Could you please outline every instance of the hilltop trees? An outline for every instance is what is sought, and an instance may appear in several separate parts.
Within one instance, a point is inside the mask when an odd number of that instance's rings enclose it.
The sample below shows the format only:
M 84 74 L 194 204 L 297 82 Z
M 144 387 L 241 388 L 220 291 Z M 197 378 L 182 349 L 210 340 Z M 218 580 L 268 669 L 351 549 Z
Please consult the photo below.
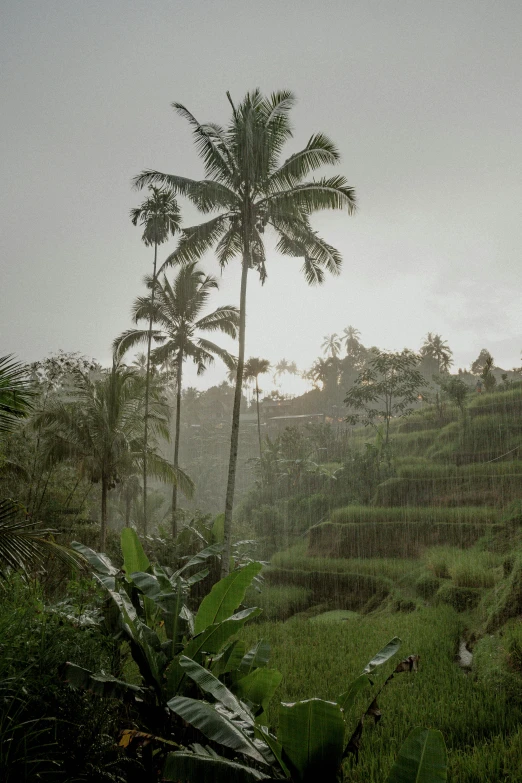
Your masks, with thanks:
M 101 482 L 101 515 L 100 548 L 105 549 L 107 526 L 107 494 L 119 482 L 143 467 L 144 379 L 131 370 L 114 364 L 111 371 L 104 372 L 93 378 L 77 372 L 76 383 L 65 395 L 57 394 L 49 402 L 46 409 L 36 416 L 36 423 L 44 428 L 45 452 L 49 459 L 73 461 L 92 482 Z M 163 480 L 180 484 L 189 495 L 193 489 L 192 481 L 179 469 L 175 469 L 159 456 L 149 443 L 147 458 L 150 472 Z M 157 389 L 150 387 L 149 423 L 151 432 L 168 438 L 168 410 Z
M 353 386 L 346 395 L 345 404 L 356 412 L 347 416 L 346 421 L 352 424 L 361 423 L 365 426 L 371 426 L 377 430 L 383 425 L 383 448 L 387 449 L 389 445 L 389 429 L 391 418 L 399 416 L 405 416 L 412 412 L 413 406 L 426 382 L 417 368 L 419 358 L 411 351 L 406 349 L 399 353 L 379 351 L 369 360 L 365 368 L 358 376 Z
M 448 344 L 440 335 L 429 332 L 426 337 L 424 342 L 420 350 L 420 355 L 433 358 L 437 360 L 439 373 L 447 373 L 450 367 L 453 363 L 453 353 Z
M 267 276 L 264 235 L 267 226 L 275 231 L 278 252 L 303 259 L 303 274 L 309 284 L 322 283 L 325 271 L 338 275 L 341 263 L 340 253 L 321 238 L 311 225 L 310 215 L 318 210 L 340 209 L 351 215 L 355 207 L 355 193 L 343 176 L 321 177 L 317 180 L 305 181 L 309 173 L 325 165 L 338 163 L 340 156 L 334 144 L 322 133 L 314 134 L 303 149 L 281 162 L 280 154 L 285 142 L 293 136 L 288 114 L 296 101 L 291 93 L 283 90 L 265 98 L 259 90 L 253 90 L 236 106 L 228 95 L 233 114 L 226 128 L 213 123 L 202 124 L 182 104 L 174 104 L 175 108 L 192 126 L 197 147 L 204 164 L 205 180 L 196 180 L 155 171 L 144 171 L 136 180 L 137 187 L 157 183 L 173 188 L 177 194 L 186 196 L 204 213 L 219 211 L 218 215 L 203 223 L 183 230 L 178 248 L 165 263 L 195 261 L 214 246 L 221 267 L 239 257 L 241 266 L 239 346 L 225 511 L 223 574 L 228 572 L 239 431 L 239 418 L 244 366 L 247 282 L 249 269 L 255 270 L 263 283 Z
M 213 276 L 207 276 L 194 260 L 181 267 L 171 285 L 164 274 L 162 284 L 150 277 L 146 279 L 147 287 L 156 289 L 156 298 L 138 297 L 133 305 L 133 317 L 136 323 L 143 320 L 156 325 L 156 330 L 131 329 L 116 338 L 113 345 L 116 356 L 120 357 L 131 348 L 142 342 L 149 341 L 151 336 L 158 345 L 152 355 L 155 362 L 160 364 L 171 360 L 176 366 L 176 424 L 173 466 L 176 472 L 179 468 L 179 451 L 183 362 L 188 358 L 196 364 L 200 375 L 217 355 L 230 368 L 235 368 L 235 360 L 227 351 L 199 333 L 219 332 L 236 338 L 239 315 L 236 307 L 229 305 L 219 307 L 211 313 L 203 314 L 211 292 L 219 287 L 217 281 Z M 177 535 L 177 484 L 173 484 L 172 500 L 172 535 Z

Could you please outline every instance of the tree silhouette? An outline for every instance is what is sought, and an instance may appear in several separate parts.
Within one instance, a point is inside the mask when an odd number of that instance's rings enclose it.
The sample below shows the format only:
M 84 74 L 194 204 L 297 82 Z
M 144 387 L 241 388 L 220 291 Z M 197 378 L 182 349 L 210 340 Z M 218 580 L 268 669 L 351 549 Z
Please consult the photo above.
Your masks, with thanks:
M 198 259 L 208 250 L 215 246 L 219 264 L 223 267 L 234 258 L 241 259 L 239 350 L 235 389 L 225 512 L 222 575 L 229 573 L 233 506 L 238 449 L 239 419 L 244 366 L 247 280 L 249 270 L 256 270 L 262 283 L 267 275 L 264 236 L 265 228 L 273 229 L 277 238 L 277 250 L 283 254 L 304 259 L 303 274 L 309 284 L 322 283 L 325 271 L 339 274 L 341 257 L 338 251 L 322 239 L 312 227 L 309 216 L 317 210 L 340 209 L 351 215 L 355 207 L 355 193 L 342 176 L 322 177 L 316 180 L 304 181 L 309 173 L 327 164 L 336 164 L 341 157 L 334 145 L 324 134 L 318 133 L 310 138 L 305 148 L 281 162 L 279 157 L 284 144 L 293 135 L 288 115 L 295 102 L 293 94 L 284 90 L 265 98 L 258 89 L 250 93 L 236 106 L 227 93 L 233 115 L 226 129 L 214 123 L 201 124 L 182 104 L 174 104 L 175 108 L 192 126 L 197 147 L 204 164 L 206 179 L 196 180 L 147 170 L 135 179 L 137 188 L 156 182 L 171 187 L 178 193 L 187 196 L 203 213 L 219 210 L 219 214 L 202 224 L 183 230 L 178 248 L 165 263 L 186 262 Z
M 138 207 L 131 210 L 130 216 L 134 225 L 140 224 L 143 228 L 142 240 L 146 246 L 154 246 L 154 256 L 151 295 L 151 305 L 154 306 L 158 246 L 164 243 L 180 229 L 180 211 L 172 190 L 167 188 L 163 189 L 150 186 L 151 195 Z M 144 529 L 147 530 L 147 460 L 150 372 L 150 360 L 152 329 L 152 320 L 150 320 L 148 333 L 146 359 L 146 372 L 144 428 L 143 469 L 143 505 Z

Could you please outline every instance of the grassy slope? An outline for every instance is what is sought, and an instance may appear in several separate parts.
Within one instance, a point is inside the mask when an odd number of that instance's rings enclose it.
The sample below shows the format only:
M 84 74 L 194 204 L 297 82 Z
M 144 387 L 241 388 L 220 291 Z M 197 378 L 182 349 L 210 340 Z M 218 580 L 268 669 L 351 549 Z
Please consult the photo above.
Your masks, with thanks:
M 453 780 L 462 783 L 476 783 L 480 780 L 516 780 L 516 777 L 486 777 L 481 774 L 486 768 L 515 770 L 519 760 L 515 754 L 510 760 L 511 742 L 516 742 L 517 725 L 522 721 L 522 704 L 508 703 L 508 695 L 477 683 L 454 664 L 458 642 L 465 625 L 465 618 L 446 605 L 424 609 L 409 615 L 382 613 L 343 622 L 315 623 L 297 617 L 285 623 L 268 623 L 245 630 L 242 637 L 252 643 L 262 636 L 270 641 L 272 648 L 271 665 L 283 673 L 282 683 L 270 709 L 270 724 L 276 726 L 278 717 L 278 701 L 286 702 L 314 696 L 334 700 L 360 672 L 370 658 L 394 635 L 399 635 L 403 642 L 399 657 L 413 653 L 421 655 L 420 672 L 396 676 L 378 701 L 384 716 L 376 728 L 368 724 L 363 738 L 359 765 L 351 771 L 349 780 L 358 783 L 382 783 L 402 742 L 410 730 L 418 724 L 442 729 L 449 749 Z M 354 715 L 355 727 L 362 704 Z M 390 663 L 379 679 L 395 665 Z M 512 736 L 508 741 L 501 737 L 507 734 Z

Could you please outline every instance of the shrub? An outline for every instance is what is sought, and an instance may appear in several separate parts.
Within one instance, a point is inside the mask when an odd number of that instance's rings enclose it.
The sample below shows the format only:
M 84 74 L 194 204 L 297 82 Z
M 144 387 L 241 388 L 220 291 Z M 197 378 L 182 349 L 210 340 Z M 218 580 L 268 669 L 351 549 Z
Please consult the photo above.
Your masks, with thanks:
M 305 610 L 309 607 L 312 595 L 312 590 L 307 588 L 294 585 L 265 585 L 259 593 L 251 587 L 247 592 L 244 601 L 249 605 L 256 605 L 264 611 L 259 620 L 285 620 L 294 614 Z
M 494 631 L 504 624 L 507 620 L 522 614 L 522 557 L 517 557 L 509 577 L 506 582 L 499 591 L 494 605 L 487 620 L 486 626 L 486 630 L 489 634 Z
M 415 590 L 418 595 L 426 600 L 431 599 L 437 592 L 441 584 L 439 578 L 430 574 L 424 574 L 419 577 L 415 583 Z
M 449 584 L 443 584 L 436 595 L 437 601 L 451 605 L 457 612 L 470 611 L 476 607 L 480 600 L 482 593 L 480 589 L 459 587 Z

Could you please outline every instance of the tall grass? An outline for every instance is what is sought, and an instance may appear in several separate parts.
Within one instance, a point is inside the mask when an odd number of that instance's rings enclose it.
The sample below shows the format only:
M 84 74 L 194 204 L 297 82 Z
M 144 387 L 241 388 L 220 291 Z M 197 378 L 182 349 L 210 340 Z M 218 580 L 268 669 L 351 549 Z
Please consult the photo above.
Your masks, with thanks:
M 413 727 L 423 725 L 441 729 L 449 749 L 453 781 L 495 781 L 503 778 L 481 776 L 483 769 L 502 767 L 502 756 L 509 744 L 500 738 L 517 730 L 522 718 L 522 704 L 507 705 L 506 694 L 491 691 L 462 672 L 453 661 L 465 621 L 450 607 L 442 605 L 419 610 L 411 614 L 378 614 L 341 623 L 311 623 L 297 618 L 286 624 L 264 624 L 263 635 L 272 645 L 271 665 L 283 672 L 283 681 L 276 695 L 277 701 L 292 701 L 315 696 L 334 700 L 361 671 L 371 656 L 396 634 L 403 640 L 400 657 L 415 653 L 422 657 L 419 673 L 394 677 L 378 702 L 384 716 L 378 725 L 365 727 L 359 765 L 350 770 L 350 783 L 383 783 L 402 742 Z M 253 643 L 260 633 L 258 628 L 244 630 L 243 638 Z M 269 711 L 271 725 L 277 724 L 278 710 L 274 699 Z M 483 751 L 487 747 L 491 748 L 491 758 Z
M 432 523 L 473 523 L 492 524 L 497 522 L 499 518 L 499 512 L 495 509 L 480 507 L 465 507 L 451 508 L 429 507 L 414 507 L 410 506 L 400 507 L 349 506 L 333 510 L 330 515 L 330 522 L 339 524 L 362 523 L 419 522 Z

